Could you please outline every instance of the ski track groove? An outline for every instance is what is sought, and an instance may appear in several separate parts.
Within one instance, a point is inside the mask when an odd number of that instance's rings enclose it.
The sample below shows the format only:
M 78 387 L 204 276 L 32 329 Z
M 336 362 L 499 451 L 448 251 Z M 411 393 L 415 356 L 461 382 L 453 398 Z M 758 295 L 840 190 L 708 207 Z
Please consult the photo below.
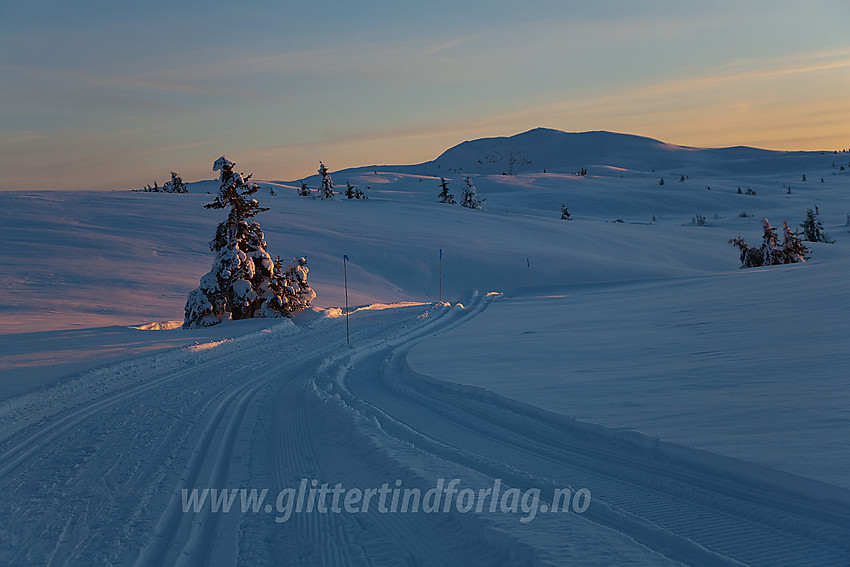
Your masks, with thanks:
M 256 392 L 257 386 L 267 380 L 267 376 L 262 375 L 229 390 L 206 423 L 176 486 L 172 493 L 170 501 L 156 525 L 150 545 L 144 549 L 134 565 L 139 566 L 162 563 L 174 538 L 181 529 L 181 524 L 191 521 L 192 517 L 182 511 L 182 488 L 191 489 L 196 487 L 205 460 L 212 449 L 219 449 L 218 457 L 211 466 L 209 488 L 225 488 L 228 450 L 232 450 L 231 441 L 239 424 L 245 405 Z M 195 561 L 195 555 L 206 556 L 207 550 L 204 546 L 211 545 L 211 538 L 204 539 L 203 535 L 208 535 L 207 527 L 203 519 L 211 520 L 205 510 L 194 524 L 186 545 L 179 556 L 181 561 Z M 213 446 L 213 442 L 218 433 L 218 428 L 238 397 L 239 399 L 226 426 L 225 432 L 217 447 Z
M 70 409 L 68 413 L 28 435 L 23 431 L 23 438 L 18 444 L 4 452 L 0 457 L 0 480 L 37 452 L 59 437 L 71 431 L 84 421 L 93 417 L 102 411 L 115 406 L 120 403 L 154 389 L 166 383 L 174 381 L 188 374 L 197 372 L 198 368 L 188 368 L 175 375 L 167 375 L 149 382 L 129 386 L 122 391 L 108 393 L 110 397 L 89 403 L 78 409 Z M 213 367 L 217 362 L 211 361 L 202 365 L 206 367 Z M 38 427 L 38 423 L 29 429 Z
M 469 540 L 458 536 L 466 530 L 447 517 L 440 523 L 421 514 L 394 516 L 382 514 L 341 515 L 313 513 L 295 516 L 288 521 L 294 524 L 286 527 L 297 533 L 301 555 L 289 558 L 288 564 L 340 566 L 347 565 L 397 565 L 404 557 L 407 564 L 457 564 L 457 558 L 453 554 Z M 274 422 L 279 424 L 277 441 L 277 481 L 280 486 L 292 486 L 299 478 L 316 479 L 319 483 L 333 479 L 345 479 L 345 486 L 376 487 L 395 478 L 390 470 L 383 476 L 368 461 L 364 466 L 356 461 L 362 460 L 358 453 L 329 456 L 328 439 L 334 437 L 334 427 L 341 427 L 332 420 L 323 421 L 319 428 L 311 424 L 311 418 L 320 415 L 322 402 L 315 397 L 316 381 L 327 382 L 347 373 L 354 361 L 432 332 L 436 328 L 442 328 L 469 314 L 442 307 L 437 315 L 418 327 L 376 340 L 358 348 L 348 356 L 332 357 L 321 365 L 312 379 L 289 385 L 281 397 L 281 413 L 295 419 L 295 424 L 279 418 Z M 476 559 L 474 550 L 464 558 L 463 564 L 492 564 L 486 554 Z M 302 463 L 309 462 L 312 467 L 293 470 L 294 476 L 284 474 L 289 462 Z M 448 551 L 432 545 L 436 541 L 452 543 Z M 418 534 L 416 539 L 409 538 L 411 533 Z M 304 411 L 312 407 L 315 412 Z M 324 431 L 329 425 L 332 431 Z
M 210 403 L 228 390 L 234 390 L 226 378 L 212 383 L 205 380 L 209 371 L 221 365 L 221 361 L 214 355 L 198 362 L 198 354 L 178 348 L 177 355 L 158 365 L 156 370 L 163 376 L 128 386 L 124 385 L 114 389 L 111 397 L 83 401 L 75 407 L 52 414 L 54 421 L 33 432 L 35 425 L 19 432 L 17 444 L 3 455 L 6 463 L 0 481 L 18 482 L 12 472 L 23 479 L 29 472 L 26 467 L 43 467 L 45 463 L 52 469 L 46 473 L 35 472 L 42 484 L 50 486 L 49 476 L 57 474 L 50 462 L 49 455 L 44 458 L 37 458 L 44 451 L 62 451 L 67 442 L 63 438 L 76 436 L 83 426 L 89 422 L 96 427 L 100 421 L 114 417 L 111 428 L 117 432 L 121 424 L 127 424 L 137 440 L 139 431 L 138 422 L 153 413 L 159 420 L 143 423 L 142 428 L 162 424 L 160 408 L 140 409 L 154 397 L 150 393 L 162 389 L 167 396 L 176 384 L 190 391 L 201 385 L 207 395 L 201 406 L 202 415 Z M 31 534 L 17 546 L 11 557 L 12 564 L 44 564 L 35 557 L 37 544 L 44 546 L 51 538 L 50 531 L 59 532 L 51 556 L 54 562 L 60 564 L 74 564 L 73 549 L 63 554 L 61 550 L 67 548 L 63 541 L 76 511 L 64 501 L 62 507 L 71 509 L 64 529 L 54 530 L 49 522 L 42 525 L 39 532 Z M 182 442 L 195 424 L 190 418 L 172 416 L 167 419 L 174 423 L 182 421 L 186 428 L 181 432 L 172 430 L 171 426 L 166 427 L 159 446 L 155 447 L 157 454 L 162 446 L 168 444 L 170 449 L 179 451 Z M 119 465 L 126 456 L 118 433 L 111 435 L 117 457 L 114 461 L 103 459 L 106 472 Z M 137 477 L 143 482 L 149 482 L 150 473 L 163 465 L 157 462 L 143 463 Z M 266 345 L 254 346 L 248 343 L 243 350 L 247 353 L 260 354 L 268 349 Z M 92 477 L 101 481 L 103 470 L 96 470 Z M 125 414 L 120 413 L 121 406 L 130 406 Z M 138 361 L 131 361 L 128 366 L 138 368 Z M 77 478 L 82 488 L 89 481 Z M 251 371 L 250 365 L 245 365 L 242 370 Z M 103 414 L 109 412 L 117 413 L 117 417 Z M 120 363 L 111 367 L 120 370 Z M 28 512 L 44 513 L 36 509 Z M 219 388 L 225 382 L 224 391 Z M 25 559 L 32 554 L 33 560 Z M 76 558 L 82 564 L 89 564 Z
M 344 478 L 348 486 L 372 486 L 371 478 L 352 466 L 343 471 L 339 460 L 329 459 L 320 460 L 320 452 L 327 441 L 317 436 L 311 423 L 311 417 L 305 410 L 307 406 L 306 402 L 312 394 L 309 387 L 314 378 L 309 377 L 287 385 L 280 393 L 280 417 L 273 422 L 277 424 L 275 444 L 277 483 L 279 487 L 291 487 L 302 478 L 319 480 Z M 357 533 L 361 528 L 356 518 L 350 518 L 333 514 L 315 514 L 296 515 L 282 528 L 296 531 L 301 553 L 301 557 L 290 557 L 290 562 L 295 565 L 308 565 L 317 564 L 333 566 L 372 564 L 367 551 L 357 544 L 352 545 L 351 532 Z M 317 371 L 323 376 L 331 372 L 338 366 L 348 365 L 347 356 L 327 358 Z M 373 348 L 385 342 L 383 338 L 368 345 L 366 349 Z M 302 465 L 293 470 L 293 462 Z M 355 343 L 361 337 L 354 335 Z
M 592 477 L 585 475 L 585 480 L 579 485 L 596 487 L 604 486 L 604 481 L 620 482 L 623 486 L 622 490 L 611 494 L 611 500 L 607 498 L 608 494 L 603 492 L 604 503 L 623 510 L 630 509 L 640 517 L 651 517 L 663 525 L 667 524 L 672 532 L 689 532 L 696 542 L 704 538 L 698 537 L 699 523 L 693 521 L 701 515 L 693 510 L 697 504 L 688 499 L 681 499 L 674 494 L 672 490 L 666 490 L 659 494 L 657 489 L 648 491 L 638 475 L 631 482 L 595 473 Z M 507 434 L 501 438 L 491 433 L 500 426 L 490 423 L 490 429 L 481 428 L 471 430 L 479 445 L 482 438 L 490 439 L 497 443 L 506 443 L 515 447 L 528 458 L 535 458 L 560 463 L 552 457 L 558 456 L 558 451 L 551 448 L 545 452 L 538 449 L 533 451 L 528 448 L 535 445 L 533 438 L 526 439 L 524 444 L 520 438 L 512 439 Z M 456 461 L 466 461 L 467 466 L 475 467 L 478 460 L 478 468 L 492 474 L 508 478 L 511 471 L 483 467 L 484 464 L 490 465 L 493 461 L 479 456 L 464 459 L 463 453 L 473 454 L 459 446 L 443 444 L 431 444 L 429 450 L 442 454 L 448 459 Z M 709 522 L 714 527 L 706 532 L 713 539 L 723 541 L 728 548 L 728 536 L 740 529 L 740 520 L 728 521 L 726 530 L 723 529 L 723 519 L 719 522 Z M 582 468 L 567 464 L 575 461 L 575 457 L 583 457 L 579 451 L 572 455 L 568 454 L 561 456 L 562 464 L 558 467 L 564 470 L 573 470 L 572 474 L 564 475 L 565 480 L 581 478 Z M 617 511 L 602 509 L 606 512 L 597 518 L 589 511 L 586 516 L 599 521 L 603 524 L 613 522 L 621 522 L 634 514 L 622 515 L 621 519 L 611 515 Z M 793 537 L 794 529 L 781 532 L 778 538 Z M 722 558 L 709 554 L 706 559 L 710 565 L 712 561 L 723 562 Z M 699 562 L 699 557 L 679 557 L 690 563 Z M 629 530 L 628 522 L 618 526 L 618 530 Z M 663 515 L 649 513 L 652 508 L 663 511 Z M 407 425 L 402 431 L 417 431 L 414 427 Z M 746 549 L 752 546 L 752 535 L 749 535 Z M 638 540 L 647 538 L 638 534 L 631 534 Z M 765 548 L 774 547 L 776 539 L 770 544 L 765 544 Z M 710 499 L 701 499 L 708 501 L 716 499 L 719 495 L 713 494 Z M 772 560 L 766 559 L 763 564 L 772 565 Z M 665 522 L 665 515 L 674 522 Z M 766 526 L 766 531 L 772 531 L 771 526 Z M 687 544 L 687 541 L 683 541 L 678 544 Z M 688 513 L 682 512 L 689 507 Z M 595 495 L 601 491 L 596 489 Z M 438 412 L 431 415 L 439 416 Z M 690 541 L 690 536 L 684 538 Z M 599 502 L 598 495 L 595 502 Z M 631 529 L 640 528 L 635 526 Z M 674 539 L 671 543 L 676 543 Z

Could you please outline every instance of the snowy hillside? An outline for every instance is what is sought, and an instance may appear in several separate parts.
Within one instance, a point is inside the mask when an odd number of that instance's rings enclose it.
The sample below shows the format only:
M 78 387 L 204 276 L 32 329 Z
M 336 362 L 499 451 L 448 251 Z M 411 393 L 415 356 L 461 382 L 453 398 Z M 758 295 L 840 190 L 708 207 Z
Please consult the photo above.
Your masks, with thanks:
M 217 190 L 217 181 L 190 182 L 188 194 L 128 192 L 0 192 L 0 478 L 4 516 L 0 523 L 0 565 L 847 565 L 850 561 L 850 377 L 850 311 L 845 284 L 850 276 L 850 153 L 686 148 L 636 136 L 603 132 L 569 133 L 538 129 L 514 136 L 463 142 L 427 164 L 366 167 L 331 173 L 338 193 L 334 200 L 298 196 L 301 181 L 264 180 L 256 197 L 269 210 L 258 215 L 271 255 L 308 257 L 315 308 L 290 320 L 235 321 L 201 330 L 179 329 L 187 294 L 212 265 L 208 243 L 225 213 L 204 208 Z M 834 243 L 809 243 L 810 262 L 742 270 L 732 237 L 760 244 L 763 218 L 797 227 L 814 207 Z M 486 202 L 482 211 L 436 202 L 442 176 L 458 198 L 468 176 Z M 346 182 L 362 190 L 369 200 L 344 199 Z M 416 511 L 401 505 L 404 494 L 421 496 Z M 345 280 L 352 313 L 344 317 Z M 318 175 L 302 180 L 315 192 Z M 554 510 L 566 493 L 567 511 Z
M 666 170 L 687 170 L 692 175 L 696 173 L 712 175 L 719 171 L 754 174 L 759 172 L 794 173 L 811 163 L 811 158 L 822 152 L 780 152 L 747 147 L 715 148 L 698 148 L 675 145 L 640 136 L 602 131 L 573 133 L 544 128 L 538 128 L 508 137 L 486 138 L 463 142 L 447 150 L 433 161 L 411 166 L 393 167 L 393 171 L 400 171 L 442 176 L 473 174 L 513 174 L 551 172 L 578 172 L 584 169 L 595 174 L 614 173 L 624 170 L 651 172 Z

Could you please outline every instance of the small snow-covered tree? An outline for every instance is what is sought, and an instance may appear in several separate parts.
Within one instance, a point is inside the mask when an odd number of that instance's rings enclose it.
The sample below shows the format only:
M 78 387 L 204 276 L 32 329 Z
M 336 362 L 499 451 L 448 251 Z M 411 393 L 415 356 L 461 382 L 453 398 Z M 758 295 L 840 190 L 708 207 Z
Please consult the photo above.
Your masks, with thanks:
M 311 191 L 304 181 L 302 181 L 301 186 L 298 190 L 298 195 L 307 197 L 311 195 Z
M 736 237 L 728 241 L 739 249 L 740 253 L 741 268 L 757 267 L 763 265 L 763 261 L 759 249 L 748 245 L 742 237 Z
M 465 185 L 460 204 L 465 207 L 473 209 L 481 209 L 486 198 L 480 198 L 477 194 L 476 188 L 469 177 L 464 177 Z
M 775 228 L 771 226 L 770 222 L 765 218 L 763 221 L 763 242 L 760 250 L 761 250 L 763 261 L 763 265 L 773 265 L 781 263 L 782 256 L 781 248 L 778 243 L 778 236 Z
M 286 296 L 288 300 L 291 311 L 295 311 L 309 307 L 316 294 L 309 285 L 307 281 L 309 271 L 306 258 L 302 257 L 292 260 L 284 273 L 284 278 L 288 286 Z
M 175 172 L 171 172 L 171 181 L 165 183 L 162 188 L 162 192 L 181 193 L 188 193 L 188 189 L 186 185 L 182 180 Z
M 201 278 L 199 287 L 188 294 L 185 310 L 184 328 L 194 328 L 214 325 L 228 318 L 236 320 L 259 317 L 286 316 L 302 307 L 293 303 L 286 294 L 287 281 L 284 273 L 269 254 L 263 232 L 253 217 L 266 210 L 251 196 L 260 188 L 241 174 L 233 171 L 234 163 L 223 156 L 214 162 L 213 171 L 220 171 L 220 190 L 214 201 L 204 206 L 211 209 L 229 208 L 227 219 L 218 225 L 214 239 L 210 243 L 211 250 L 216 253 L 211 270 Z
M 450 193 L 447 183 L 445 179 L 441 177 L 441 181 L 440 185 L 441 191 L 438 197 L 438 203 L 456 204 L 456 202 L 453 194 Z
M 320 166 L 318 172 L 321 176 L 321 186 L 319 190 L 321 199 L 326 199 L 335 197 L 333 191 L 334 185 L 327 167 L 320 160 Z
M 564 220 L 572 220 L 571 215 L 566 206 L 566 205 L 562 204 L 561 211 L 561 219 Z
M 805 221 L 799 225 L 803 230 L 804 240 L 811 242 L 833 243 L 834 242 L 824 230 L 822 222 L 818 219 L 819 211 L 817 205 L 814 210 L 807 209 Z
M 355 186 L 352 186 L 350 182 L 347 182 L 345 194 L 348 199 L 369 199 L 360 189 Z
M 263 317 L 271 317 L 289 314 L 309 307 L 316 295 L 307 282 L 308 269 L 306 258 L 302 257 L 293 259 L 285 270 L 279 256 L 275 259 L 273 275 L 269 285 L 272 295 L 264 306 Z

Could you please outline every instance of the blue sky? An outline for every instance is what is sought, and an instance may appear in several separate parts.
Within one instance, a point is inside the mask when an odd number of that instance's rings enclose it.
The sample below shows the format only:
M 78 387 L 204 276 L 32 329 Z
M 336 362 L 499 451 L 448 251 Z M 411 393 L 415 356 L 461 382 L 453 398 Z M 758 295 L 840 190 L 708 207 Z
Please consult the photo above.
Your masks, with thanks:
M 8 165 L 0 189 L 137 188 L 154 181 L 165 182 L 173 169 L 189 180 L 212 178 L 211 163 L 223 153 L 260 179 L 291 180 L 314 173 L 321 159 L 333 170 L 360 165 L 412 163 L 430 160 L 455 143 L 483 136 L 509 135 L 540 126 L 570 131 L 609 130 L 650 136 L 678 144 L 702 146 L 751 145 L 776 149 L 832 149 L 850 147 L 850 4 L 846 0 L 796 1 L 560 1 L 331 1 L 158 2 L 3 0 L 0 8 L 0 151 Z

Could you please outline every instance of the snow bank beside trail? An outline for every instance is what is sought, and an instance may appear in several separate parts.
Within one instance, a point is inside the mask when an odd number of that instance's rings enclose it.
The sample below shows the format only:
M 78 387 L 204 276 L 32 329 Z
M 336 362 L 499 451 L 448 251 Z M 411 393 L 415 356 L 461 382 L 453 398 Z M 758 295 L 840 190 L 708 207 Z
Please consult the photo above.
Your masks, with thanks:
M 846 283 L 850 277 L 850 262 L 838 262 L 735 272 L 711 277 L 648 281 L 611 286 L 548 289 L 537 298 L 529 288 L 524 295 L 497 300 L 486 312 L 452 332 L 429 338 L 412 349 L 408 359 L 414 370 L 443 380 L 482 387 L 521 402 L 584 421 L 616 429 L 632 430 L 667 441 L 733 457 L 850 489 L 847 471 L 850 467 L 850 425 L 846 408 L 850 406 L 850 351 L 850 319 L 846 299 Z
M 91 329 L 86 340 L 90 344 L 84 370 L 44 379 L 50 372 L 41 371 L 41 383 L 36 387 L 30 383 L 22 391 L 0 396 L 0 430 L 7 436 L 46 417 L 87 401 L 105 398 L 130 386 L 148 381 L 152 375 L 167 380 L 177 371 L 195 366 L 213 347 L 221 349 L 217 356 L 224 357 L 229 353 L 235 358 L 245 346 L 270 345 L 284 337 L 298 332 L 298 327 L 289 319 L 239 321 L 193 332 L 183 332 L 170 343 L 147 343 L 130 355 L 125 347 L 114 348 L 123 355 L 118 359 L 98 357 L 98 351 L 90 345 L 107 339 L 108 335 L 98 334 L 99 329 Z M 5 384 L 7 376 L 4 370 L 0 375 L 0 384 Z M 69 365 L 59 365 L 59 371 L 66 371 Z
M 223 341 L 268 329 L 292 325 L 292 321 L 276 319 L 256 319 L 243 321 L 230 321 L 225 324 L 198 330 L 186 330 L 166 324 L 157 323 L 135 327 L 112 326 L 108 327 L 0 335 L 0 401 L 46 387 L 61 379 L 74 377 L 101 366 L 135 359 L 184 347 Z

